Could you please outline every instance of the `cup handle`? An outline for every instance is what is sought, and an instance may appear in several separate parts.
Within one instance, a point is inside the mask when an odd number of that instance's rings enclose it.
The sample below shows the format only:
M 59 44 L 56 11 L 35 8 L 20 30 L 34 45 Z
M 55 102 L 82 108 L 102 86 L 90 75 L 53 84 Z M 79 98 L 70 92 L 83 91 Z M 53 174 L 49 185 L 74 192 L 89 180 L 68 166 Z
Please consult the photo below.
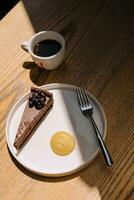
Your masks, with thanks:
M 23 42 L 22 42 L 21 46 L 23 50 L 28 51 L 29 45 L 29 41 L 25 41 Z

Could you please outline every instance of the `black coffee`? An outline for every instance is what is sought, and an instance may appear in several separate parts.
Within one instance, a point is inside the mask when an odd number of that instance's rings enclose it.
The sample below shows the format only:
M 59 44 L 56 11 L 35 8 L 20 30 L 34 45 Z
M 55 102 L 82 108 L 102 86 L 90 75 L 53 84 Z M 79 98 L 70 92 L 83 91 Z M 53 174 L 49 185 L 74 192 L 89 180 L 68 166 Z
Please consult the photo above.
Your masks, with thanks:
M 50 40 L 44 40 L 36 44 L 35 48 L 34 49 L 34 54 L 41 57 L 48 57 L 53 55 L 57 53 L 58 53 L 58 52 L 61 48 L 61 44 L 55 40 L 54 40 L 48 39 Z

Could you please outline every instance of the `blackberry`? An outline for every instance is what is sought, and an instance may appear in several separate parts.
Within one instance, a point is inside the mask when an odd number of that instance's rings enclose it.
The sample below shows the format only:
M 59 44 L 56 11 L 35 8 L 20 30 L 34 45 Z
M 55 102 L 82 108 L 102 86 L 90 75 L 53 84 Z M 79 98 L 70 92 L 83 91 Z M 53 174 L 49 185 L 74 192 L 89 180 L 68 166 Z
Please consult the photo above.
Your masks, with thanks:
M 33 101 L 31 100 L 29 100 L 29 107 L 32 108 L 33 106 Z
M 39 109 L 43 108 L 43 105 L 39 100 L 36 105 L 35 103 L 35 108 L 39 110 Z

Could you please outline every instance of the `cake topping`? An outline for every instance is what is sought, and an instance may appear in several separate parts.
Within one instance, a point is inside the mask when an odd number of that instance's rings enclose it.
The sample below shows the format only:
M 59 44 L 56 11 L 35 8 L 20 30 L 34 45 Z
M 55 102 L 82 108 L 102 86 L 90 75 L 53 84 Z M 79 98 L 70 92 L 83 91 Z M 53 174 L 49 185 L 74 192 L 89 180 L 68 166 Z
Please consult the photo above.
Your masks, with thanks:
M 38 110 L 42 109 L 45 105 L 46 100 L 46 96 L 44 92 L 38 91 L 32 91 L 32 96 L 29 97 L 29 108 L 33 108 L 34 107 Z

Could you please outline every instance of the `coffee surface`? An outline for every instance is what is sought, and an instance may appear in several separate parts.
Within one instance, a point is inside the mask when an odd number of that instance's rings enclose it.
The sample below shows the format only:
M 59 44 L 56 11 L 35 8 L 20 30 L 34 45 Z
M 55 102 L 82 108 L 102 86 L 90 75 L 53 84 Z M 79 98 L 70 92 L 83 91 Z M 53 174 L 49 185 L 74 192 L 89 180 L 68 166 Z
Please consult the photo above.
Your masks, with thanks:
M 61 44 L 55 40 L 44 40 L 36 44 L 34 50 L 34 54 L 41 57 L 48 57 L 56 54 L 61 48 Z

